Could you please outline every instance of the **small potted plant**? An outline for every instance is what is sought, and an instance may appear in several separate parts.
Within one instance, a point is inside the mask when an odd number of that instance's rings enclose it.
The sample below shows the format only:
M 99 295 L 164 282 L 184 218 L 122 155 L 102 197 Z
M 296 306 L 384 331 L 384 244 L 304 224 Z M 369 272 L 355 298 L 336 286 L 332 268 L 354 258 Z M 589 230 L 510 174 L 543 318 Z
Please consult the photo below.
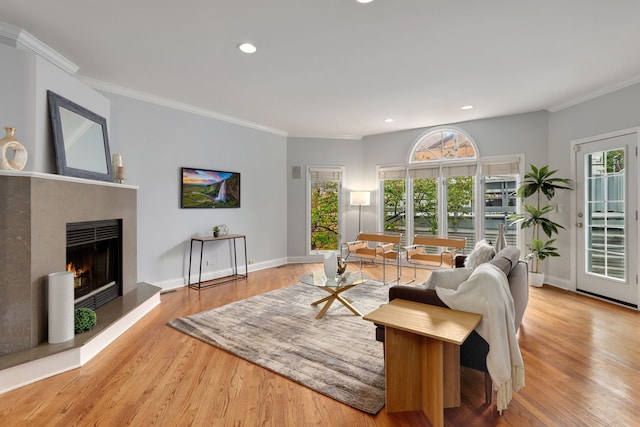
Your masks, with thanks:
M 75 334 L 79 334 L 86 331 L 91 330 L 96 325 L 97 321 L 97 316 L 94 310 L 87 308 L 78 308 L 74 310 L 74 328 Z
M 531 170 L 526 173 L 523 181 L 517 191 L 518 198 L 526 199 L 532 196 L 536 196 L 536 205 L 523 204 L 524 213 L 511 215 L 509 219 L 516 223 L 520 223 L 522 229 L 531 228 L 532 232 L 531 240 L 527 246 L 529 253 L 524 257 L 530 261 L 529 283 L 534 286 L 542 286 L 545 277 L 540 268 L 541 261 L 549 257 L 556 257 L 560 256 L 553 244 L 557 239 L 551 239 L 553 234 L 558 234 L 559 230 L 565 228 L 546 216 L 556 208 L 553 204 L 542 206 L 544 196 L 550 203 L 555 196 L 556 190 L 563 189 L 572 190 L 569 186 L 572 180 L 555 177 L 557 170 L 549 170 L 548 165 L 538 168 L 534 165 L 530 165 Z M 541 231 L 550 238 L 546 241 L 542 240 Z
M 216 226 L 213 227 L 213 236 L 215 237 L 219 237 L 220 231 L 220 227 L 216 225 Z

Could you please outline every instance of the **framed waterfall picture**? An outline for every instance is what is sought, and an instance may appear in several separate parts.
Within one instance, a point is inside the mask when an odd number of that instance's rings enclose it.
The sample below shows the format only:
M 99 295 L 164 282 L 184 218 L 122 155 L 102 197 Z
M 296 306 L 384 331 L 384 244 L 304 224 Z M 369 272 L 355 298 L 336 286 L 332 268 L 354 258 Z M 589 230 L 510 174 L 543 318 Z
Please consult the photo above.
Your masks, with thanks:
M 240 173 L 224 171 L 183 167 L 181 170 L 181 208 L 240 208 Z

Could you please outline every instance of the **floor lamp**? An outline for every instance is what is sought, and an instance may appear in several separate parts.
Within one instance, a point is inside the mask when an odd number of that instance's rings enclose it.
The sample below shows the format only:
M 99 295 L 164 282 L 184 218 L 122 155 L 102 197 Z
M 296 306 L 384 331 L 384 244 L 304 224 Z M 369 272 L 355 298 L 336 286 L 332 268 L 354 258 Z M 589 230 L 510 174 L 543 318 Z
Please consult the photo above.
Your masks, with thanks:
M 358 229 L 359 233 L 362 232 L 361 225 L 361 210 L 362 206 L 370 206 L 370 191 L 354 191 L 350 193 L 350 205 L 358 205 L 359 209 Z

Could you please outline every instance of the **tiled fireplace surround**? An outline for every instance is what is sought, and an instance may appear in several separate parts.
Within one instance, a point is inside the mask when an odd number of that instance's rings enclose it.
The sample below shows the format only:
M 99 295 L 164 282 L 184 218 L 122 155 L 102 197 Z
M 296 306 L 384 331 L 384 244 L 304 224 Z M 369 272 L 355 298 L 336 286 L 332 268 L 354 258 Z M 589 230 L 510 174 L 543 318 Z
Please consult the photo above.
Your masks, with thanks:
M 24 173 L 0 172 L 0 198 L 2 205 L 0 213 L 0 325 L 0 360 L 18 354 L 27 353 L 45 343 L 47 339 L 47 274 L 53 272 L 64 271 L 66 266 L 66 223 L 111 219 L 122 219 L 122 268 L 124 304 L 129 306 L 133 295 L 133 305 L 140 303 L 139 287 L 145 287 L 143 294 L 160 294 L 150 284 L 137 284 L 137 191 L 135 187 L 39 173 Z M 4 372 L 0 365 L 0 379 Z M 159 303 L 159 295 L 153 305 Z M 76 365 L 84 363 L 71 362 Z M 40 377 L 49 376 L 44 373 Z

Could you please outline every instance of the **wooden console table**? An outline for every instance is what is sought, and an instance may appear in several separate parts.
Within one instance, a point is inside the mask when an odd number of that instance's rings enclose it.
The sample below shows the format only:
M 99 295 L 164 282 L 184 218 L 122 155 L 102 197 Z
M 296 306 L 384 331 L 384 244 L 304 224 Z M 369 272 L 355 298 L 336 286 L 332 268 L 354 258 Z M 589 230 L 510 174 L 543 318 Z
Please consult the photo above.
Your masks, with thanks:
M 217 237 L 197 237 L 191 238 L 190 254 L 189 259 L 189 267 L 186 285 L 194 289 L 202 289 L 235 280 L 248 277 L 248 266 L 246 242 L 246 235 L 231 234 Z M 202 271 L 203 249 L 206 242 L 226 241 L 225 240 L 232 242 L 233 248 L 233 273 L 228 276 L 224 276 L 214 280 L 216 282 L 202 286 L 202 279 L 201 281 Z M 193 246 L 194 242 L 200 242 L 201 245 L 200 252 L 199 275 L 197 283 L 191 283 L 191 270 Z M 244 246 L 245 273 L 244 275 L 238 274 L 237 257 L 237 249 L 236 240 L 242 239 Z
M 388 413 L 405 411 L 423 410 L 434 427 L 444 426 L 444 408 L 460 406 L 460 373 L 459 356 L 460 346 L 481 320 L 481 315 L 400 299 L 395 299 L 363 317 L 365 319 L 385 326 L 385 392 L 386 408 Z

